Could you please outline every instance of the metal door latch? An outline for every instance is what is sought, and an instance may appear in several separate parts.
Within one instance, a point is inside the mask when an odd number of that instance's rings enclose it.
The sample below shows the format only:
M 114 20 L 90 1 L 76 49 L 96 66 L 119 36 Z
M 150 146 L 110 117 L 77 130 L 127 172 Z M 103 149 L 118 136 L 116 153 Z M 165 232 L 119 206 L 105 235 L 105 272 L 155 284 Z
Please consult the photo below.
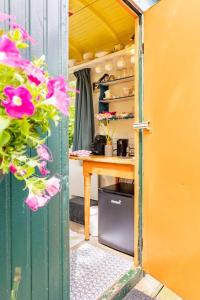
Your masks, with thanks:
M 133 124 L 133 128 L 136 129 L 141 129 L 150 130 L 150 122 L 148 121 L 143 121 L 145 122 L 141 122 Z

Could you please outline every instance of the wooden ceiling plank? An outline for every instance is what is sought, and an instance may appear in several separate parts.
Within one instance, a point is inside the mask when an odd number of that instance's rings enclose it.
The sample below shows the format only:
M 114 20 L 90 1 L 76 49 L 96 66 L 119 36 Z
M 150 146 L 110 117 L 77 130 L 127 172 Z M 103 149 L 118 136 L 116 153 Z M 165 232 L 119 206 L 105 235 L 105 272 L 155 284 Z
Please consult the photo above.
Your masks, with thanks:
M 76 56 L 77 54 L 79 58 L 82 59 L 82 54 L 80 50 L 75 46 L 71 40 L 69 40 L 69 47 L 72 51 L 76 53 Z
M 103 16 L 98 13 L 100 12 L 93 7 L 89 6 L 86 5 L 88 5 L 87 1 L 83 0 L 77 0 L 81 3 L 86 6 L 87 6 L 86 9 L 89 9 L 92 14 L 99 19 L 99 20 L 102 24 L 109 32 L 116 41 L 116 42 L 120 43 L 120 39 L 117 34 L 114 30 L 109 24 L 103 17 Z

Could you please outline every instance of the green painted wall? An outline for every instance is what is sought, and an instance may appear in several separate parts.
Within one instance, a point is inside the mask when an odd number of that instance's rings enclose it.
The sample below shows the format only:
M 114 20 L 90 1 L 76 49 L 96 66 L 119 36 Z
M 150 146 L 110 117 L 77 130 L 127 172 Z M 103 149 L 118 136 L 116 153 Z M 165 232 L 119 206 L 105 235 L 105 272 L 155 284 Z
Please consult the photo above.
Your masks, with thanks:
M 0 300 L 10 300 L 10 293 L 15 266 L 20 266 L 22 269 L 22 280 L 19 291 L 18 300 L 65 300 L 69 299 L 69 269 L 68 256 L 69 252 L 68 241 L 68 170 L 66 150 L 67 148 L 67 121 L 63 120 L 62 125 L 53 129 L 52 136 L 48 142 L 55 159 L 49 168 L 55 173 L 61 173 L 63 176 L 63 182 L 62 193 L 50 203 L 47 207 L 36 213 L 32 214 L 23 204 L 23 200 L 26 194 L 22 190 L 22 186 L 11 177 L 8 176 L 0 185 Z M 67 48 L 67 0 L 0 0 L 0 11 L 12 14 L 17 17 L 17 22 L 26 27 L 37 41 L 36 45 L 29 49 L 27 55 L 32 57 L 42 55 L 44 52 L 51 73 L 55 75 L 60 74 L 65 74 L 66 70 Z

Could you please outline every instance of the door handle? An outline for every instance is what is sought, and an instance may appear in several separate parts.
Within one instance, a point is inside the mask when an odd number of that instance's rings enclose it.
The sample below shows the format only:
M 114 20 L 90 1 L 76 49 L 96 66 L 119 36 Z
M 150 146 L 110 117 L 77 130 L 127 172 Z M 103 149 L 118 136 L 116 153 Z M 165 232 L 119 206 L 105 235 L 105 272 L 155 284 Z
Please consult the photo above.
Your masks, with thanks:
M 135 123 L 134 122 L 133 127 L 136 131 L 136 129 L 140 130 L 139 129 L 145 130 L 144 129 L 149 131 L 150 129 L 150 121 L 144 121 L 142 122 Z
M 111 203 L 114 204 L 121 205 L 121 202 L 123 201 L 119 200 L 111 200 Z

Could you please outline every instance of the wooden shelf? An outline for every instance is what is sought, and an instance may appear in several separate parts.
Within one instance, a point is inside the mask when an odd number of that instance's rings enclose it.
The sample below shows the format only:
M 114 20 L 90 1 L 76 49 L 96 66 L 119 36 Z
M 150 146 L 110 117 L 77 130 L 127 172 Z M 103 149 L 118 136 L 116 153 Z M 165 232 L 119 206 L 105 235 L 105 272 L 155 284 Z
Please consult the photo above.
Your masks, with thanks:
M 79 64 L 69 68 L 69 74 L 73 74 L 76 71 L 89 67 L 91 67 L 100 63 L 106 60 L 110 60 L 116 57 L 126 55 L 131 55 L 130 51 L 131 49 L 131 47 L 115 52 L 111 53 L 99 58 L 96 58 L 90 61 Z
M 96 85 L 100 84 L 106 86 L 114 85 L 116 84 L 132 81 L 134 78 L 134 76 L 129 76 L 121 78 L 120 78 L 113 80 L 105 82 L 101 82 L 101 83 L 97 82 L 93 83 Z
M 110 103 L 114 102 L 125 101 L 132 100 L 134 97 L 134 95 L 129 95 L 131 96 L 126 96 L 115 98 L 109 98 L 104 100 L 100 100 L 101 103 Z

